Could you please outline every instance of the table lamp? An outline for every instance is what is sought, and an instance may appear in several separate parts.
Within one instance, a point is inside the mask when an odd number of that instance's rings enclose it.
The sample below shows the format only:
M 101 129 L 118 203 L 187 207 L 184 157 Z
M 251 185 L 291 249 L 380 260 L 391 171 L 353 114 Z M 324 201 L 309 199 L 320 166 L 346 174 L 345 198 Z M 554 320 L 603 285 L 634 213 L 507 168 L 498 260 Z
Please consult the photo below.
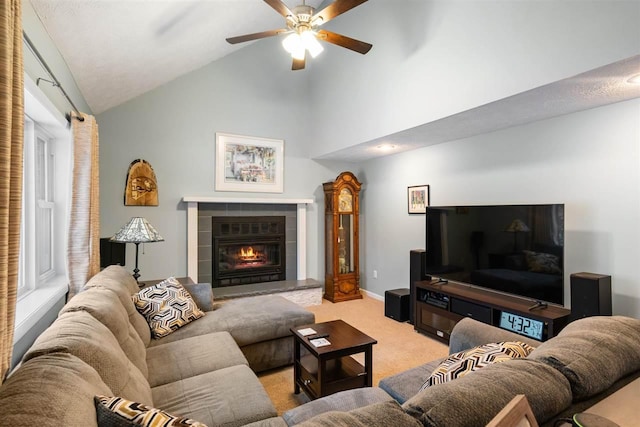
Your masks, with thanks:
M 149 243 L 163 241 L 165 240 L 146 219 L 142 217 L 133 217 L 130 221 L 121 228 L 114 236 L 110 238 L 110 241 L 124 243 L 134 243 L 136 246 L 135 267 L 133 276 L 137 283 L 140 276 L 138 266 L 138 259 L 139 243 Z

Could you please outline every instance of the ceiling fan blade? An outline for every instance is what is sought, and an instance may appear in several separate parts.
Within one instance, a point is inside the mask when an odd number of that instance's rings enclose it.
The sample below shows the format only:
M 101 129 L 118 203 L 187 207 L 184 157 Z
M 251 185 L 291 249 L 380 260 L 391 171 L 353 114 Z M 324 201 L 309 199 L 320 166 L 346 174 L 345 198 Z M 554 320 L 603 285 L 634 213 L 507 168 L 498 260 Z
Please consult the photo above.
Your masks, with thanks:
M 323 18 L 321 23 L 325 23 L 338 16 L 367 1 L 368 0 L 336 0 L 320 11 L 313 16 L 312 21 L 316 20 L 318 18 Z
M 324 30 L 319 30 L 317 33 L 317 38 L 342 47 L 349 49 L 362 54 L 366 54 L 372 48 L 371 44 L 348 37 L 343 35 L 328 31 Z
M 305 63 L 306 55 L 305 53 L 305 58 L 301 59 L 298 59 L 294 58 L 293 61 L 292 66 L 292 70 L 301 70 L 305 68 Z
M 291 10 L 280 0 L 264 0 L 266 3 L 270 5 L 270 6 L 284 17 L 287 18 L 287 16 L 293 16 L 293 14 Z
M 249 41 L 264 38 L 278 35 L 290 31 L 287 29 L 280 29 L 276 30 L 272 30 L 239 36 L 227 38 L 226 41 L 231 44 L 235 44 Z

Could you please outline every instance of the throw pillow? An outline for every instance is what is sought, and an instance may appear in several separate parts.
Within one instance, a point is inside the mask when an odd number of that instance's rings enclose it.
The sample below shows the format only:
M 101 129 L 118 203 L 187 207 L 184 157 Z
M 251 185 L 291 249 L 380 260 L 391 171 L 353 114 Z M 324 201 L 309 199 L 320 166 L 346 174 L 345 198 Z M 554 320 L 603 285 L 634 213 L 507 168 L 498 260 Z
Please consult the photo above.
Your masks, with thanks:
M 94 397 L 94 403 L 96 408 L 98 427 L 133 427 L 137 426 L 160 427 L 168 427 L 172 426 L 179 427 L 187 426 L 198 427 L 207 427 L 206 425 L 185 417 L 174 416 L 162 410 L 149 407 L 145 405 L 118 397 L 110 397 L 99 395 Z
M 489 365 L 516 358 L 520 358 L 528 356 L 535 348 L 519 341 L 512 342 L 502 342 L 485 344 L 471 349 L 452 354 L 439 365 L 425 382 L 420 389 L 421 391 L 431 386 L 447 382 L 460 377 Z
M 529 271 L 534 272 L 556 274 L 562 274 L 562 270 L 560 268 L 559 257 L 555 255 L 547 253 L 542 253 L 524 250 L 524 253 Z
M 188 292 L 184 288 L 173 276 L 153 286 L 140 290 L 137 294 L 133 295 L 133 301 L 137 309 L 146 319 L 155 338 L 160 338 L 168 335 L 179 328 L 205 315 L 197 306 Z

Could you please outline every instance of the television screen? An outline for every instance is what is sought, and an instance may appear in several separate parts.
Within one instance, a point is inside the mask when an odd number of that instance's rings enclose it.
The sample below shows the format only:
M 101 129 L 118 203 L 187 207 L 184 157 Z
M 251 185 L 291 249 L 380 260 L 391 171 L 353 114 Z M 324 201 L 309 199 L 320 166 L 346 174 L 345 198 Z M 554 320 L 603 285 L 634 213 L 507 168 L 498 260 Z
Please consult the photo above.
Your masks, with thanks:
M 539 301 L 563 305 L 564 285 L 564 204 L 540 204 L 536 205 L 514 205 L 427 207 L 426 218 L 426 241 L 425 272 L 429 275 L 512 294 Z

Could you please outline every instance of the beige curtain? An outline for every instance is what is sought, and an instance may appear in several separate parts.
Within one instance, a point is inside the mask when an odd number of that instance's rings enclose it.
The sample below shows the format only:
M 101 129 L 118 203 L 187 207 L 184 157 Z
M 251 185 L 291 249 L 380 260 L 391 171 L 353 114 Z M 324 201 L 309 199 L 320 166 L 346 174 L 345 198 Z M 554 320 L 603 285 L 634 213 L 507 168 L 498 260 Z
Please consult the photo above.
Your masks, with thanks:
M 81 114 L 85 121 L 78 120 L 78 115 L 72 114 L 72 124 L 74 144 L 74 160 L 72 186 L 72 198 L 68 247 L 68 266 L 70 286 L 68 298 L 76 294 L 89 279 L 100 270 L 99 247 L 99 156 L 98 127 L 94 116 Z
M 20 224 L 21 216 L 24 110 L 21 5 L 21 0 L 4 0 L 0 4 L 0 380 L 4 380 L 10 368 L 13 342 L 20 244 Z

